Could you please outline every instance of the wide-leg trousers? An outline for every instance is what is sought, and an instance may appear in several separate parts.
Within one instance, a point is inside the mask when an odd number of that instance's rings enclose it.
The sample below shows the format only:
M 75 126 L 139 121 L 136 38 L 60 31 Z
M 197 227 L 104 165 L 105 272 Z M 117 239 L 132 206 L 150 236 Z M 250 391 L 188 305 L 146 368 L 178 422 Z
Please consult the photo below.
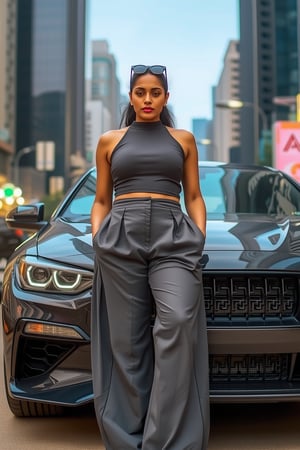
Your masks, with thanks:
M 111 211 L 102 223 L 93 240 L 95 252 L 95 271 L 92 301 L 92 367 L 95 410 L 102 438 L 107 450 L 206 450 L 208 441 L 209 427 L 208 350 L 200 259 L 205 237 L 190 218 L 182 212 L 180 205 L 173 201 L 147 198 L 115 201 Z

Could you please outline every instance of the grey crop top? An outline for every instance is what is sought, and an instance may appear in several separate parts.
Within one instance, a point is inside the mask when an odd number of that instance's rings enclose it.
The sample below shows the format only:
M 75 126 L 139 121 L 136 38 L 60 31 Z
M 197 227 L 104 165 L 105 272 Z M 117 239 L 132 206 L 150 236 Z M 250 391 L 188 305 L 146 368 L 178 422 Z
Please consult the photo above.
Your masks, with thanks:
M 111 161 L 111 173 L 115 192 L 115 196 L 136 192 L 147 192 L 164 194 L 172 196 L 179 197 L 181 189 L 181 183 L 183 171 L 184 153 L 182 147 L 171 135 L 165 126 L 160 122 L 133 122 L 112 152 Z

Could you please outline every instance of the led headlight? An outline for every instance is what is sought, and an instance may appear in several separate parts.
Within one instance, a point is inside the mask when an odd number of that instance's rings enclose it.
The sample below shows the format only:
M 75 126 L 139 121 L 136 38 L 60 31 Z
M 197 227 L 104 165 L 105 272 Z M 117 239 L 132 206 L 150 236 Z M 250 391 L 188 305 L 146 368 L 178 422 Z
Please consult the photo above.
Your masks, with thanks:
M 79 293 L 91 287 L 93 274 L 88 271 L 68 266 L 61 265 L 38 257 L 27 256 L 20 259 L 17 268 L 18 279 L 20 284 L 23 289 L 28 290 L 56 293 L 75 294 Z

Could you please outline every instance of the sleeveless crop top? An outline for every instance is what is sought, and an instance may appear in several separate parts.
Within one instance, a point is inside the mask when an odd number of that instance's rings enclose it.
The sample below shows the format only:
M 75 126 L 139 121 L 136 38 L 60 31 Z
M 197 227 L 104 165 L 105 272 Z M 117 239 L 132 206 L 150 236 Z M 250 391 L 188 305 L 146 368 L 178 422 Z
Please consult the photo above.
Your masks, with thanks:
M 171 135 L 163 124 L 160 122 L 133 122 L 114 149 L 111 158 L 111 173 L 115 192 L 115 196 L 136 192 L 147 192 L 164 194 L 172 196 L 179 197 L 183 172 L 184 154 L 182 147 Z

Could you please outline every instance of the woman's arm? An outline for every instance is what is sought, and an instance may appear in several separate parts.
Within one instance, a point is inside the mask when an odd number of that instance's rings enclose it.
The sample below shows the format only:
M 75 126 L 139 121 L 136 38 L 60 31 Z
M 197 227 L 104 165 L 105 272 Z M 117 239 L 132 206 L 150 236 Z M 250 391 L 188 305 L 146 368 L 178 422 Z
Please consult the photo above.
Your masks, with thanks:
M 204 235 L 206 237 L 206 206 L 200 189 L 199 182 L 198 153 L 195 139 L 192 133 L 186 131 L 183 136 L 183 140 L 185 152 L 185 158 L 183 176 L 183 185 L 185 204 L 188 214 Z
M 108 214 L 112 206 L 112 192 L 113 188 L 109 161 L 108 156 L 112 140 L 110 131 L 101 136 L 99 140 L 96 152 L 96 168 L 97 172 L 96 193 L 91 212 L 92 236 L 94 237 L 106 215 Z

